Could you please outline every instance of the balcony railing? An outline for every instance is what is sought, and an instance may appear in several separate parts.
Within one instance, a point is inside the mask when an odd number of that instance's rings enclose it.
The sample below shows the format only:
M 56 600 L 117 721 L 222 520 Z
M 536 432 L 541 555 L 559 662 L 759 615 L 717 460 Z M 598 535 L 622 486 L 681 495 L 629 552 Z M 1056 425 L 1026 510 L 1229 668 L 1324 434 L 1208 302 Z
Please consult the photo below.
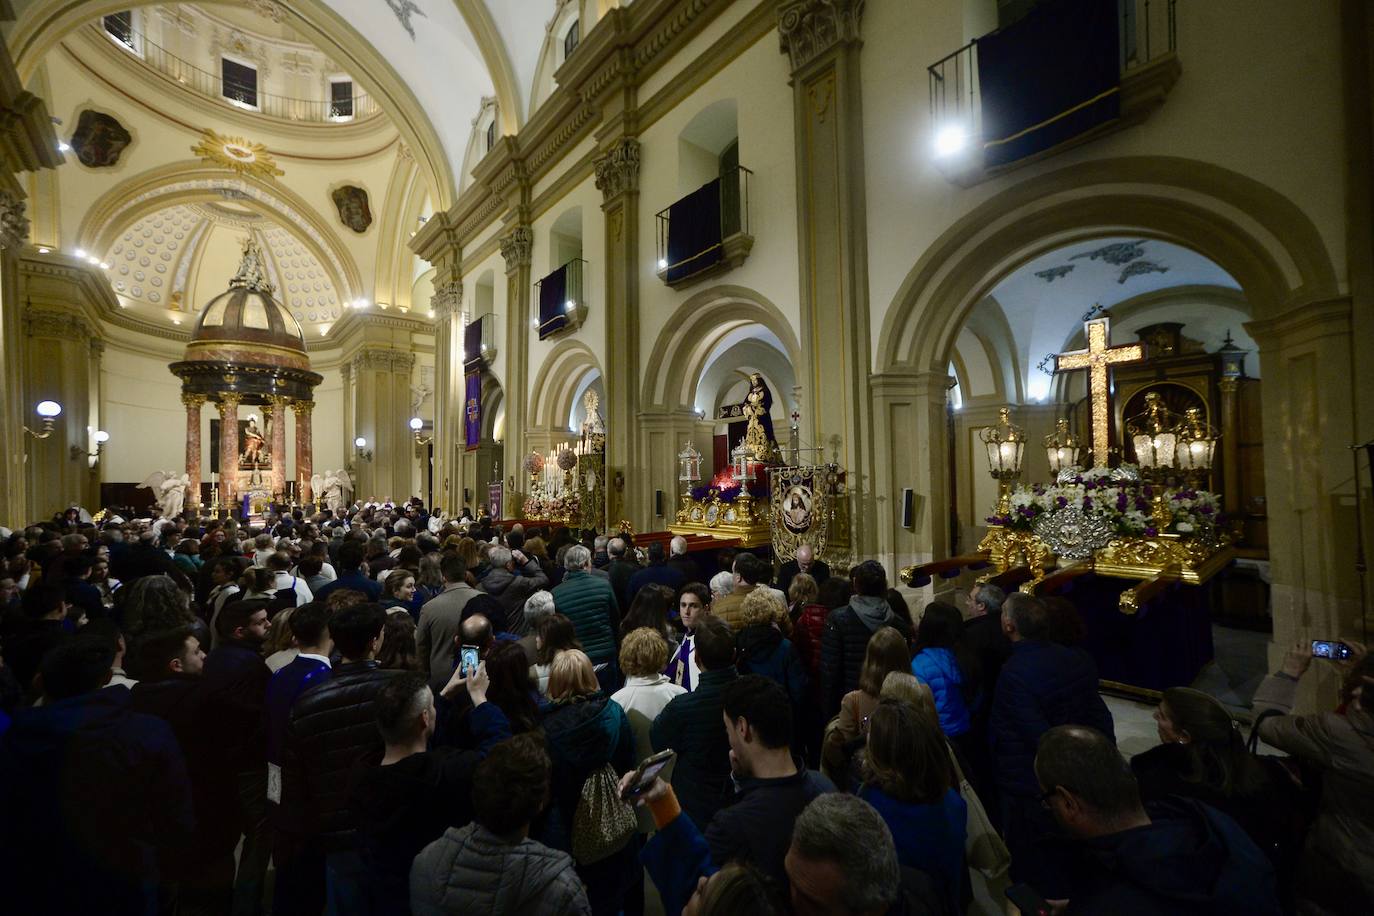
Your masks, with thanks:
M 1177 76 L 1176 0 L 1118 0 L 1118 16 L 1122 93 L 1121 126 L 1139 121 L 1161 101 Z M 932 121 L 936 131 L 956 130 L 959 140 L 981 149 L 983 134 L 981 91 L 979 83 L 978 38 L 928 67 L 928 81 Z M 970 164 L 967 156 L 958 163 L 942 166 L 950 177 L 964 184 L 970 170 L 978 173 L 982 163 Z M 936 137 L 937 155 L 945 144 Z
M 754 240 L 749 225 L 749 187 L 752 171 L 742 166 L 735 166 L 657 214 L 657 275 L 670 287 L 679 288 L 738 266 L 747 259 Z
M 534 322 L 541 340 L 567 329 L 575 329 L 580 326 L 585 318 L 587 308 L 583 283 L 586 261 L 580 258 L 575 258 L 566 262 L 535 283 L 538 290 L 538 316 Z
M 139 32 L 130 30 L 131 44 L 108 32 L 97 22 L 91 27 L 100 35 L 162 75 L 200 94 L 228 106 L 290 121 L 303 122 L 334 123 L 364 120 L 380 113 L 380 109 L 367 93 L 356 94 L 347 99 L 300 99 L 265 92 L 258 88 L 254 94 L 230 81 L 227 87 L 220 75 L 206 71 L 166 50 Z

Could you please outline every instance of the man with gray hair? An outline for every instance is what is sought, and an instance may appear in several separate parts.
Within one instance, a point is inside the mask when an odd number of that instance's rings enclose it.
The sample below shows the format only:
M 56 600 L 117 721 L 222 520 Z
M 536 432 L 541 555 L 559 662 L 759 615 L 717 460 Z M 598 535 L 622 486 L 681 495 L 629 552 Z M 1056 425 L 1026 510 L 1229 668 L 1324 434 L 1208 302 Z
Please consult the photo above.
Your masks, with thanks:
M 1006 593 L 996 584 L 986 582 L 975 584 L 969 591 L 966 606 L 968 616 L 963 629 L 963 641 L 977 659 L 983 699 L 970 716 L 971 734 L 968 746 L 975 750 L 968 762 L 973 770 L 980 797 L 987 808 L 994 826 L 1001 826 L 1001 813 L 992 776 L 992 762 L 986 751 L 989 713 L 999 674 L 1012 649 L 1012 644 L 1002 630 L 1001 613 Z
M 685 538 L 679 535 L 672 538 L 669 543 L 669 557 L 666 565 L 681 574 L 683 583 L 702 582 L 702 574 L 698 565 L 688 554 L 688 544 Z
M 535 644 L 538 627 L 541 621 L 554 615 L 556 610 L 553 594 L 546 590 L 535 591 L 525 602 L 523 609 L 523 617 L 523 624 L 526 635 L 519 640 L 519 644 L 524 651 L 531 667 L 536 663 L 537 649 Z
M 709 584 L 713 603 L 717 600 L 731 594 L 734 588 L 734 573 L 727 571 L 721 571 L 712 577 Z
M 525 555 L 522 551 L 499 545 L 491 548 L 487 553 L 488 570 L 478 583 L 479 589 L 495 598 L 505 611 L 510 631 L 523 637 L 527 632 L 525 619 L 521 612 L 528 598 L 539 590 L 547 588 L 550 583 L 537 558 Z
M 859 916 L 888 916 L 941 911 L 941 902 L 929 877 L 914 869 L 900 867 L 891 831 L 876 810 L 868 803 L 851 794 L 825 793 L 812 800 L 796 819 L 784 864 L 790 884 L 792 910 L 799 913 L 844 913 Z
M 619 618 L 617 601 L 609 581 L 590 575 L 591 553 L 585 546 L 573 545 L 565 554 L 564 563 L 566 571 L 563 580 L 552 592 L 557 609 L 572 621 L 577 637 L 594 666 L 605 665 L 597 671 L 599 681 L 608 695 L 620 687 L 617 661 L 617 647 L 619 639 Z

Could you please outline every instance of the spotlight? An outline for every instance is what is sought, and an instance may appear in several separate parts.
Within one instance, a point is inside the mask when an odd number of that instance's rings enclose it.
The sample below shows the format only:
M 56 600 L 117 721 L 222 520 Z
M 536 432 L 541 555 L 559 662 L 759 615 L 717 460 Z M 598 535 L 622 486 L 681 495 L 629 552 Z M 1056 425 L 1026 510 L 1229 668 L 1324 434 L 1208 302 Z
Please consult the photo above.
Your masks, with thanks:
M 935 137 L 934 145 L 936 157 L 948 157 L 956 155 L 964 150 L 968 142 L 968 136 L 966 130 L 959 124 L 949 124 L 938 130 Z
M 70 145 L 64 141 L 59 141 L 58 146 L 58 151 L 65 153 L 70 151 L 71 149 Z
M 565 311 L 570 312 L 574 311 L 576 307 L 576 303 L 572 300 L 568 300 L 565 304 Z
M 658 269 L 662 270 L 667 268 L 668 264 L 667 260 L 661 257 L 658 261 Z
M 423 420 L 418 417 L 412 417 L 409 421 L 410 428 L 414 431 L 420 431 L 423 427 Z
M 38 253 L 42 254 L 46 254 L 50 253 L 50 249 L 46 247 L 38 247 L 37 249 Z
M 86 250 L 79 248 L 75 250 L 75 256 L 79 259 L 85 259 L 87 256 Z

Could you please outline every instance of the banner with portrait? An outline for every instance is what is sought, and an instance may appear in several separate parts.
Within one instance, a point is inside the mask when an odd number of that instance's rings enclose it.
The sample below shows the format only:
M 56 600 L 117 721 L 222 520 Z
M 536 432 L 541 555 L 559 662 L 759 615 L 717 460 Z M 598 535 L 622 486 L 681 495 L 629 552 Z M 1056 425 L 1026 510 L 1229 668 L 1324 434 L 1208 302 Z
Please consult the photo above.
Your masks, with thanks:
M 771 517 L 773 551 L 778 562 L 793 559 L 801 543 L 809 544 L 818 556 L 824 552 L 828 536 L 832 511 L 831 501 L 839 481 L 838 470 L 832 465 L 779 467 L 770 469 Z
M 464 404 L 465 442 L 466 450 L 474 450 L 478 447 L 481 436 L 481 375 L 480 371 L 467 372 L 465 379 L 465 393 Z

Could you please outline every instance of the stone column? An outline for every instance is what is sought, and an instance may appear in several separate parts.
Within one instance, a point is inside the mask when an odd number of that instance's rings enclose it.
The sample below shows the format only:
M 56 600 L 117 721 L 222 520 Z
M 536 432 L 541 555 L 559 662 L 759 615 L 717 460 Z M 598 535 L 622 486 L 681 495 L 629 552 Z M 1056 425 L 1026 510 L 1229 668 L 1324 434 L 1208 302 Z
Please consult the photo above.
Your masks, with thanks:
M 793 88 L 802 351 L 798 377 L 807 392 L 810 408 L 802 419 L 802 439 L 826 444 L 837 434 L 841 441 L 840 461 L 847 472 L 855 549 L 862 555 L 872 550 L 878 537 L 877 497 L 892 498 L 874 488 L 873 409 L 866 387 L 871 364 L 870 321 L 867 263 L 860 64 L 862 0 L 799 0 L 780 5 L 778 19 L 781 51 L 789 56 Z
M 274 500 L 285 502 L 286 494 L 286 423 L 288 399 L 282 396 L 269 397 L 269 403 L 264 410 L 265 414 L 270 409 L 272 418 L 271 447 L 272 454 L 271 479 L 271 491 Z
M 201 410 L 207 399 L 205 395 L 183 393 L 181 399 L 186 408 L 186 441 L 185 464 L 190 483 L 186 496 L 186 509 L 199 509 L 201 501 L 202 457 L 201 422 Z
M 292 404 L 295 416 L 296 426 L 295 444 L 296 448 L 296 474 L 299 485 L 299 502 L 303 505 L 311 501 L 314 495 L 311 482 L 313 471 L 312 410 L 315 405 L 313 401 L 297 401 Z
M 520 467 L 527 449 L 525 407 L 528 395 L 528 358 L 531 310 L 531 260 L 533 244 L 533 233 L 529 226 L 520 225 L 500 240 L 501 253 L 506 265 L 507 287 L 507 312 L 505 348 L 502 354 L 506 360 L 505 389 L 508 395 L 504 400 L 506 409 L 504 451 L 505 467 Z M 513 514 L 514 493 L 507 493 L 504 514 L 509 517 Z M 517 482 L 517 489 L 524 491 L 528 483 Z
M 70 505 L 87 502 L 91 492 L 91 478 L 87 455 L 91 450 L 92 398 L 89 343 L 99 333 L 77 309 L 78 301 L 65 308 L 48 297 L 41 305 L 26 298 L 23 326 L 26 337 L 18 353 L 25 363 L 24 401 L 31 424 L 35 422 L 34 405 L 47 398 L 58 402 L 63 408 L 48 439 L 36 440 L 24 435 L 17 443 L 19 451 L 28 455 L 27 478 L 29 509 L 38 516 L 48 516 Z
M 29 236 L 29 222 L 25 214 L 25 205 L 15 182 L 14 191 L 0 190 L 0 440 L 11 445 L 0 456 L 0 517 L 20 525 L 32 518 L 25 471 L 28 449 L 19 444 L 26 439 L 21 429 L 31 416 L 32 404 L 25 406 L 24 363 L 19 282 L 18 255 Z
M 461 403 L 462 367 L 462 322 L 461 315 L 463 288 L 461 279 L 456 278 L 435 282 L 435 291 L 430 301 L 435 317 L 435 414 L 434 449 L 435 502 L 454 515 L 462 497 L 461 458 L 463 425 L 460 411 L 455 409 L 455 404 Z
M 219 488 L 221 505 L 232 513 L 237 492 L 239 448 L 238 409 L 242 396 L 234 392 L 221 394 L 219 399 L 220 425 L 220 484 Z
M 605 418 L 606 426 L 607 526 L 614 529 L 622 518 L 627 518 L 640 530 L 647 530 L 649 486 L 636 471 L 636 429 L 640 386 L 639 361 L 638 280 L 640 275 L 638 206 L 641 147 L 636 138 L 622 136 L 605 145 L 603 155 L 594 161 L 595 184 L 602 193 L 605 237 L 605 270 L 606 350 L 604 378 L 607 398 Z M 618 472 L 624 476 L 624 491 L 618 491 L 614 484 Z
M 1225 512 L 1239 515 L 1244 508 L 1240 505 L 1239 436 L 1239 392 L 1240 378 L 1221 378 L 1218 383 L 1221 405 L 1221 421 L 1218 425 L 1221 435 L 1221 473 L 1223 485 L 1223 507 Z M 1214 473 L 1216 467 L 1214 454 Z

